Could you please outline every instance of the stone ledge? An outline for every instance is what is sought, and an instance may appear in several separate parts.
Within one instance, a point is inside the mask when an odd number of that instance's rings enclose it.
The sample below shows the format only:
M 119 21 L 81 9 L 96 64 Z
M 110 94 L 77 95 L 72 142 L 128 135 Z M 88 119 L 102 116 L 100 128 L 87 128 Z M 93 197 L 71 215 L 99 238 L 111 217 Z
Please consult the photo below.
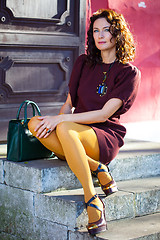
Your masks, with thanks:
M 98 240 L 129 240 L 127 239 L 134 240 L 159 240 L 160 238 L 160 226 L 159 221 L 160 217 L 160 213 L 156 213 L 158 214 L 154 214 L 141 217 L 138 217 L 134 219 L 130 219 L 110 222 L 108 224 L 108 230 L 105 232 L 98 234 L 94 237 L 90 236 L 85 229 L 75 232 L 69 232 L 69 240 Z
M 8 240 L 15 239 L 14 236 L 17 236 L 17 239 L 32 240 L 49 240 L 52 235 L 54 235 L 52 239 L 54 240 L 55 233 L 63 240 L 69 239 L 74 240 L 68 237 L 68 230 L 75 232 L 76 227 L 81 228 L 86 225 L 88 220 L 84 202 L 83 190 L 81 189 L 47 193 L 43 194 L 36 193 L 8 186 L 4 184 L 0 184 L 0 237 L 6 235 L 4 239 Z M 100 188 L 96 188 L 97 192 L 103 200 L 106 206 L 106 217 L 108 222 L 118 219 L 127 218 L 129 222 L 129 218 L 133 218 L 136 216 L 148 214 L 152 212 L 156 212 L 160 211 L 160 177 L 157 178 L 133 180 L 122 182 L 118 182 L 119 192 L 106 198 L 105 197 Z M 7 239 L 7 235 L 13 237 Z
M 80 188 L 81 184 L 74 174 L 69 168 L 66 162 L 55 158 L 56 159 L 44 160 L 37 160 L 25 162 L 13 162 L 4 160 L 0 160 L 0 182 L 3 183 L 5 182 L 7 185 L 40 193 L 41 192 L 47 192 L 59 190 L 72 189 Z M 122 181 L 126 180 L 139 178 L 143 178 L 160 175 L 160 154 L 154 154 L 156 155 L 142 156 L 137 156 L 130 158 L 124 158 L 114 159 L 109 166 L 111 171 L 112 175 L 116 181 Z
M 145 178 L 155 176 L 160 176 L 160 154 L 154 154 L 152 155 L 142 155 L 134 156 L 123 158 L 117 158 L 112 161 L 109 166 L 110 169 L 113 176 L 116 181 L 121 181 L 140 178 Z
M 30 235 L 30 232 L 33 231 L 33 227 L 32 220 L 34 216 L 33 196 L 33 192 L 26 191 L 19 189 L 10 187 L 3 184 L 0 184 L 0 232 L 6 232 L 12 235 L 17 235 L 17 233 L 20 235 L 28 236 L 29 239 Z M 27 228 L 24 227 L 27 226 Z
M 16 188 L 10 187 L 4 184 L 0 184 L 0 239 L 7 240 L 52 240 L 50 239 L 56 240 L 55 236 L 59 236 L 60 239 L 65 240 L 67 239 L 68 227 L 64 225 L 49 221 L 40 218 L 35 216 L 35 210 L 34 201 L 35 193 Z
M 121 191 L 129 192 L 134 193 L 135 199 L 134 198 L 135 204 L 135 216 L 142 216 L 146 214 L 152 214 L 150 213 L 160 212 L 160 177 L 152 177 L 154 178 L 137 179 L 129 181 L 118 182 L 118 186 Z
M 22 238 L 20 237 L 18 237 L 14 235 L 3 232 L 0 232 L 0 239 L 3 240 L 22 240 Z
M 4 180 L 7 185 L 31 191 L 40 193 L 41 192 L 46 192 L 53 191 L 59 189 L 66 189 L 77 188 L 81 187 L 81 185 L 79 181 L 74 174 L 69 168 L 66 162 L 58 159 L 53 159 L 47 160 L 43 159 L 45 160 L 37 160 L 25 162 L 13 162 L 4 160 L 4 161 L 0 160 L 1 164 L 4 162 L 3 172 L 4 170 L 5 174 Z M 1 173 L 2 171 L 2 166 L 1 168 Z
M 4 181 L 4 166 L 3 165 L 4 163 L 1 159 L 0 161 L 0 183 L 3 183 Z
M 106 198 L 99 187 L 95 189 L 104 202 L 106 207 L 106 217 L 108 221 L 120 219 L 125 218 L 133 218 L 137 216 L 141 216 L 146 214 L 153 213 L 160 211 L 160 178 L 153 178 L 144 180 L 146 179 L 141 179 L 134 181 L 132 180 L 124 182 L 124 187 L 123 182 L 119 182 L 118 185 L 120 191 L 117 193 L 112 195 Z M 35 195 L 35 214 L 39 217 L 46 220 L 55 222 L 69 226 L 69 229 L 81 228 L 85 226 L 88 220 L 83 197 L 83 189 L 78 189 L 76 190 L 72 190 L 39 194 Z M 58 210 L 61 209 L 61 211 Z M 50 213 L 53 212 L 53 214 Z

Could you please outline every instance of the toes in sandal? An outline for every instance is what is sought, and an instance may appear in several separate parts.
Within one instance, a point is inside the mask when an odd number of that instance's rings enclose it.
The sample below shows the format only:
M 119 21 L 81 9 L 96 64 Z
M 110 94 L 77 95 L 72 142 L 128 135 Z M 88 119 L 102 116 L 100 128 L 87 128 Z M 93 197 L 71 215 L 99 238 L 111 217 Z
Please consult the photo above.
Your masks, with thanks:
M 101 212 L 101 216 L 99 220 L 95 222 L 91 223 L 88 224 L 87 227 L 89 234 L 94 235 L 107 230 L 107 223 L 105 217 L 105 206 L 101 199 L 99 198 L 103 205 L 103 209 L 100 209 L 99 206 L 96 205 L 91 203 L 95 198 L 98 198 L 98 195 L 97 194 L 93 196 L 86 204 L 86 209 L 88 206 L 93 207 L 97 209 Z
M 111 175 L 112 180 L 113 181 L 111 181 L 105 185 L 102 185 L 100 182 L 100 185 L 102 189 L 106 196 L 108 196 L 113 193 L 117 192 L 118 190 L 116 183 L 112 177 Z M 93 175 L 95 175 L 98 179 L 98 173 L 103 172 L 105 172 L 109 174 L 109 171 L 106 171 L 105 169 L 101 168 L 102 166 L 102 164 L 100 163 L 96 171 L 92 171 Z M 107 169 L 109 170 L 109 168 Z

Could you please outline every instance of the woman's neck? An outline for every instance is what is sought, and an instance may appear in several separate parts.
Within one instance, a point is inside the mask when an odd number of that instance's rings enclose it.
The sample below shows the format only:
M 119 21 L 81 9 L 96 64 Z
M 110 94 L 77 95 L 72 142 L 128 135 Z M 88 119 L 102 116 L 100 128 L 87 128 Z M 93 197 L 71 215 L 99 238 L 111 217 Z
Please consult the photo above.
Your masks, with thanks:
M 106 64 L 114 62 L 116 58 L 116 54 L 115 51 L 113 51 L 109 53 L 110 52 L 101 51 L 101 55 L 103 63 L 108 63 Z

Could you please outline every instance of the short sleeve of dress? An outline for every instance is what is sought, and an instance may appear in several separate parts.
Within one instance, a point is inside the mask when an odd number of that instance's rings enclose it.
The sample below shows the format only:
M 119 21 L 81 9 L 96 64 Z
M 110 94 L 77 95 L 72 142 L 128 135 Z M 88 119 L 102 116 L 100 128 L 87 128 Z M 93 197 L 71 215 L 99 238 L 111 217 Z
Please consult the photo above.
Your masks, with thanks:
M 72 106 L 75 107 L 76 107 L 77 93 L 78 86 L 84 64 L 86 60 L 86 56 L 87 55 L 83 54 L 79 56 L 76 61 L 73 67 L 73 68 L 70 79 L 69 84 L 69 92 L 71 96 Z
M 122 100 L 123 104 L 122 107 L 113 115 L 116 116 L 122 114 L 129 110 L 129 109 L 132 105 L 136 97 L 140 82 L 141 77 L 141 73 L 140 72 L 135 66 L 131 65 L 127 64 L 129 65 L 125 65 L 123 69 L 119 74 L 115 80 L 115 84 L 113 89 L 109 95 L 109 99 L 114 98 L 118 98 Z

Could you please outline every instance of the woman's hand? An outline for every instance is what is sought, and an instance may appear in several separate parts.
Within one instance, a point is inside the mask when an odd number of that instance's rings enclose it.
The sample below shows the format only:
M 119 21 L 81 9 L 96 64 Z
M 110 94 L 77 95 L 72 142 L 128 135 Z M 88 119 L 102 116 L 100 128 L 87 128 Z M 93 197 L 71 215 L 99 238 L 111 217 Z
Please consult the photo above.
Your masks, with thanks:
M 37 126 L 36 127 L 34 131 L 38 133 L 37 134 L 36 137 L 41 138 L 45 138 L 49 136 L 50 134 L 62 120 L 62 116 L 60 115 L 56 115 L 58 116 L 41 116 L 37 118 L 40 120 L 41 120 Z
M 72 106 L 70 94 L 69 93 L 66 101 L 61 108 L 60 112 L 60 115 L 54 116 L 42 116 L 37 118 L 42 121 L 38 124 L 34 130 L 37 134 L 36 137 L 43 138 L 41 137 L 45 138 L 49 136 L 51 132 L 55 129 L 58 124 L 64 120 L 64 116 L 61 115 L 61 114 L 66 113 L 71 114 L 72 112 L 71 113 Z

